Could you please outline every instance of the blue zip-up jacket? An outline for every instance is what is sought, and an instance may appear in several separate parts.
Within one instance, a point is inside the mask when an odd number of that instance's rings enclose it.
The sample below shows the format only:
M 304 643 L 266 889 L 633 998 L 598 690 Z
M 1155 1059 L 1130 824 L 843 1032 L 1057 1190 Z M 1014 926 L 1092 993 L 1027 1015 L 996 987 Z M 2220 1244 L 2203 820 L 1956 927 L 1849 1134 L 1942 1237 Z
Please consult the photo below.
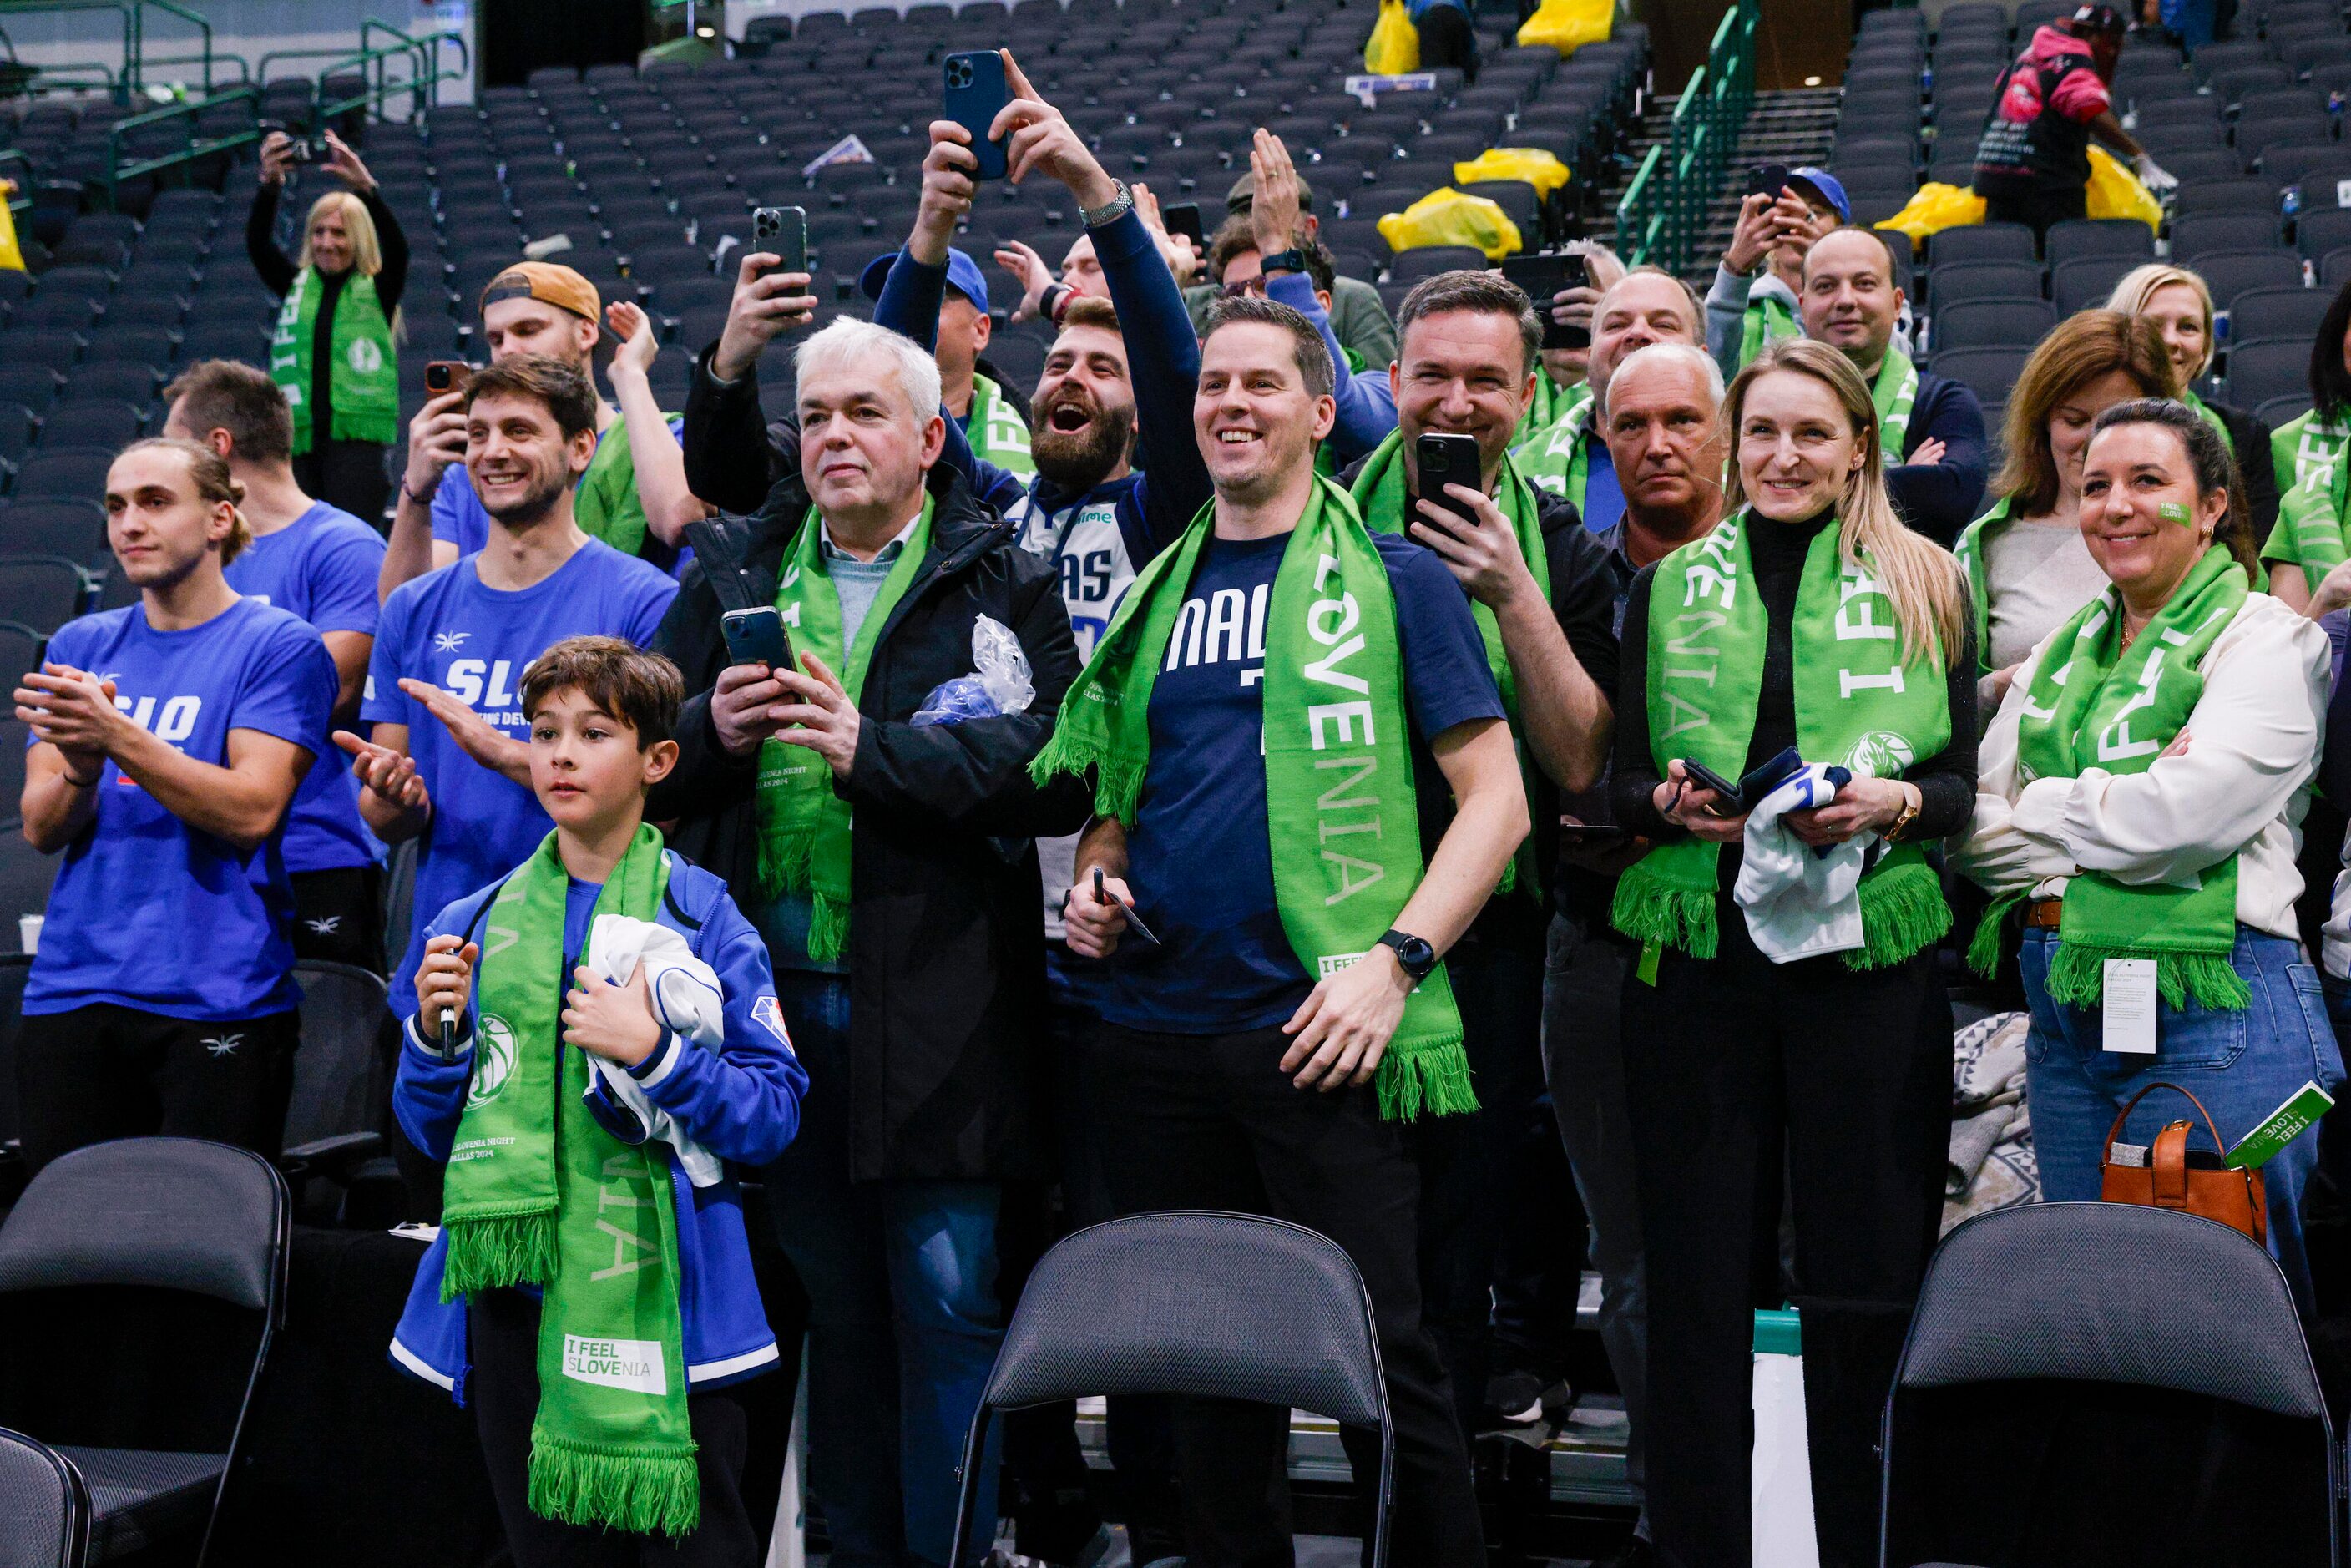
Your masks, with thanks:
M 1059 553 L 1071 539 L 1070 520 L 1087 502 L 1113 502 L 1126 556 L 1123 573 L 1111 568 L 1110 576 L 1130 578 L 1183 531 L 1213 494 L 1193 429 L 1191 406 L 1198 378 L 1199 352 L 1181 293 L 1142 219 L 1131 210 L 1091 233 L 1120 324 L 1136 408 L 1138 456 L 1143 470 L 1074 495 L 1039 476 L 1029 485 L 951 444 L 942 462 L 965 461 L 974 493 L 1023 527 L 1022 543 L 1039 553 Z M 933 350 L 946 279 L 946 268 L 915 262 L 902 248 L 877 302 L 874 320 Z M 1081 556 L 1074 564 L 1064 555 L 1065 600 L 1087 570 Z
M 732 1165 L 764 1166 L 778 1157 L 796 1134 L 809 1076 L 789 1043 L 764 944 L 729 896 L 724 881 L 667 851 L 670 880 L 657 923 L 684 936 L 692 952 L 716 971 L 724 988 L 724 1046 L 714 1053 L 668 1032 L 647 1061 L 631 1071 L 649 1099 L 678 1122 L 685 1133 Z M 669 1161 L 677 1226 L 684 1360 L 691 1388 L 707 1389 L 756 1375 L 776 1364 L 779 1353 L 756 1287 L 737 1186 L 731 1174 L 713 1187 L 694 1188 L 671 1153 Z M 422 1039 L 413 1015 L 404 1024 L 392 1103 L 402 1130 L 428 1158 L 446 1162 L 472 1075 L 472 1007 L 465 1033 L 450 1059 Z M 447 1390 L 463 1405 L 469 1364 L 465 1302 L 441 1301 L 445 1231 L 423 1256 L 389 1353 L 401 1368 Z M 591 1076 L 590 1109 L 603 1127 L 625 1143 L 643 1143 L 645 1128 Z M 426 936 L 467 934 L 504 880 L 447 905 L 431 925 Z
M 1302 273 L 1284 273 L 1266 284 L 1268 298 L 1300 310 L 1319 330 L 1334 364 L 1336 416 L 1328 442 L 1341 468 L 1353 465 L 1373 451 L 1397 427 L 1397 415 L 1386 366 L 1366 366 L 1361 373 L 1353 371 L 1322 302 L 1316 298 L 1312 277 Z

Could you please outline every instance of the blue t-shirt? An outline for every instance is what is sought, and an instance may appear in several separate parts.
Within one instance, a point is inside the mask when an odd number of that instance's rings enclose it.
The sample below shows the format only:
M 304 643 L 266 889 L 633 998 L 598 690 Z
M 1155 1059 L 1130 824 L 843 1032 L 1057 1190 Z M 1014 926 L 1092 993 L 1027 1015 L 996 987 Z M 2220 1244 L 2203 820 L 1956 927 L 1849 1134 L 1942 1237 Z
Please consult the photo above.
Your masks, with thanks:
M 287 527 L 256 538 L 225 570 L 229 584 L 246 596 L 292 612 L 320 632 L 355 632 L 373 637 L 378 623 L 378 579 L 386 547 L 381 538 L 360 518 L 319 500 Z M 305 777 L 291 807 L 283 837 L 283 856 L 289 873 L 370 865 L 378 859 L 381 847 L 358 813 L 358 785 L 340 751 L 331 746 Z
M 1289 536 L 1207 542 L 1150 701 L 1151 758 L 1128 846 L 1131 884 L 1140 914 L 1165 946 L 1156 950 L 1129 933 L 1113 956 L 1098 1002 L 1104 1018 L 1134 1030 L 1186 1034 L 1219 1034 L 1275 1027 L 1286 1021 L 1312 988 L 1284 932 L 1275 900 L 1262 746 L 1263 616 Z M 1413 729 L 1424 853 L 1433 852 L 1447 798 L 1443 779 L 1426 752 L 1428 740 L 1460 723 L 1505 716 L 1468 599 L 1436 554 L 1397 535 L 1374 535 L 1394 591 L 1406 708 Z
M 185 824 L 109 761 L 95 789 L 95 821 L 65 850 L 25 994 L 26 1013 L 55 1013 L 100 1002 L 188 1020 L 231 1021 L 280 1013 L 299 1005 L 289 929 L 294 909 L 277 832 L 248 855 Z M 142 727 L 197 761 L 225 767 L 231 730 L 252 730 L 294 743 L 312 755 L 313 770 L 333 767 L 326 734 L 337 687 L 334 667 L 316 631 L 289 612 L 248 599 L 201 625 L 174 632 L 152 630 L 138 604 L 69 622 L 50 640 L 47 658 L 116 682 L 116 705 Z
M 1626 504 L 1620 479 L 1613 465 L 1613 454 L 1605 442 L 1596 439 L 1586 443 L 1589 454 L 1585 498 L 1581 510 L 1586 528 L 1595 534 L 1604 534 L 1623 521 Z
M 590 538 L 554 572 L 527 590 L 503 592 L 482 584 L 473 554 L 401 586 L 384 604 L 361 707 L 362 722 L 408 725 L 408 747 L 433 803 L 432 817 L 420 843 L 411 942 L 392 981 L 392 1005 L 400 1017 L 415 1010 L 413 979 L 428 921 L 454 901 L 503 877 L 537 849 L 552 824 L 528 789 L 472 760 L 424 707 L 399 688 L 402 676 L 423 680 L 450 692 L 514 739 L 528 738 L 518 695 L 524 672 L 549 645 L 570 635 L 597 634 L 622 637 L 641 646 L 649 642 L 676 592 L 676 583 L 655 569 Z
M 448 467 L 435 489 L 430 510 L 433 538 L 437 541 L 455 543 L 461 555 L 470 555 L 486 548 L 490 522 L 463 463 Z M 606 437 L 616 434 L 625 441 L 625 425 L 617 422 L 598 435 L 599 449 Z M 683 415 L 674 415 L 668 421 L 672 437 L 682 442 Z

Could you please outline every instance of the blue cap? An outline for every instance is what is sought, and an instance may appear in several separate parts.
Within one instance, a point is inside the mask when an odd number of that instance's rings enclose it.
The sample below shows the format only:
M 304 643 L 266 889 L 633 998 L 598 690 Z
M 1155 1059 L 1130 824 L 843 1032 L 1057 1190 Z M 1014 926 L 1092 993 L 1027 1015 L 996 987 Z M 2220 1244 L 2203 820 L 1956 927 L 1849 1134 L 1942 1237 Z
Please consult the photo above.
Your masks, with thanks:
M 964 296 L 983 314 L 990 309 L 984 275 L 975 258 L 960 249 L 949 248 L 946 264 L 947 282 Z M 870 298 L 879 300 L 889 269 L 901 253 L 894 251 L 875 257 L 864 269 L 860 279 L 860 288 Z
M 1813 166 L 1801 166 L 1790 170 L 1790 184 L 1807 188 L 1834 209 L 1843 222 L 1851 223 L 1851 207 L 1848 196 L 1841 182 L 1827 171 Z

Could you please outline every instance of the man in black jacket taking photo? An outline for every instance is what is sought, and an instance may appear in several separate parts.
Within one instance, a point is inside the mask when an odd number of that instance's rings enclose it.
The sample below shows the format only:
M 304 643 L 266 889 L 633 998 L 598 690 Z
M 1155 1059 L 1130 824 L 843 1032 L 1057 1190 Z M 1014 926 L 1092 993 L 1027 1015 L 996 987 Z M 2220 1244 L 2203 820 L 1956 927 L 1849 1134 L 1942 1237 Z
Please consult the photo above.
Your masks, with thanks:
M 783 1019 L 823 1098 L 767 1184 L 778 1232 L 812 1303 L 811 1452 L 837 1556 L 852 1561 L 946 1563 L 962 1438 L 999 1341 L 995 1240 L 1000 1183 L 1046 1174 L 1033 1100 L 1045 1000 L 1035 835 L 1074 831 L 1088 813 L 1081 789 L 1037 789 L 1026 774 L 1080 665 L 1052 567 L 1017 548 L 1014 529 L 970 493 L 968 450 L 940 413 L 936 362 L 908 339 L 870 323 L 841 320 L 804 341 L 797 352 L 799 460 L 754 515 L 692 526 L 696 561 L 655 642 L 687 674 L 679 765 L 649 808 L 677 821 L 680 850 L 724 874 L 771 951 Z M 917 727 L 908 721 L 940 685 L 974 672 L 973 630 L 983 616 L 1011 631 L 1028 660 L 1036 694 L 1024 711 Z M 772 606 L 781 613 L 799 670 L 733 663 L 720 630 L 724 613 Z M 991 1483 L 977 1517 L 994 1518 Z

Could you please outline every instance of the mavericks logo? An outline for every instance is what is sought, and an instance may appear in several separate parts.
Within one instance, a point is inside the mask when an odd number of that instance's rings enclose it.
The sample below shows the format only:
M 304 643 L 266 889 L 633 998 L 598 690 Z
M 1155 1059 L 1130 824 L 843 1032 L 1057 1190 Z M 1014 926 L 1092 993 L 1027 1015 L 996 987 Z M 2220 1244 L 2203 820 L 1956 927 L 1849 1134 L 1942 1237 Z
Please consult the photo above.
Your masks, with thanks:
M 464 1107 L 468 1110 L 476 1108 L 497 1097 L 512 1071 L 516 1061 L 517 1043 L 511 1026 L 496 1014 L 482 1014 L 478 1020 L 475 1073 Z
M 1866 733 L 1855 742 L 1844 763 L 1855 775 L 1880 779 L 1896 779 L 1914 760 L 1913 747 L 1906 737 L 1889 731 L 1879 730 Z

